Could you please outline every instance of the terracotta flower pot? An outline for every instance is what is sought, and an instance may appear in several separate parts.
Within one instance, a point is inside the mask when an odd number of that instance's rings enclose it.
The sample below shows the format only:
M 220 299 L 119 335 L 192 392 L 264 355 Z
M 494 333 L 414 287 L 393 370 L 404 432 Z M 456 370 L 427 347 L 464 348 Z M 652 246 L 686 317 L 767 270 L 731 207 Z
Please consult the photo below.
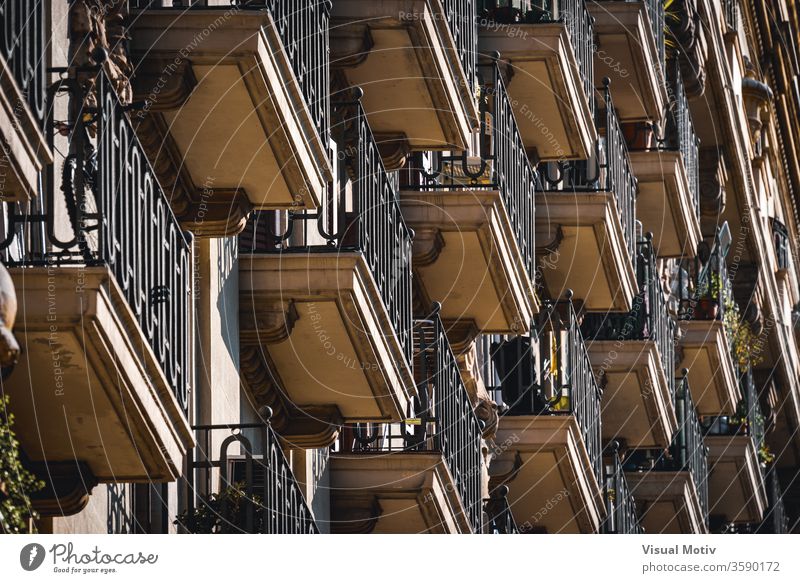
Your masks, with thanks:
M 696 309 L 697 314 L 696 315 L 697 319 L 712 320 L 717 318 L 719 310 L 719 306 L 717 302 L 708 298 L 703 298 L 697 302 Z
M 630 150 L 635 151 L 652 149 L 654 142 L 654 134 L 652 122 L 631 122 L 621 124 L 622 133 Z

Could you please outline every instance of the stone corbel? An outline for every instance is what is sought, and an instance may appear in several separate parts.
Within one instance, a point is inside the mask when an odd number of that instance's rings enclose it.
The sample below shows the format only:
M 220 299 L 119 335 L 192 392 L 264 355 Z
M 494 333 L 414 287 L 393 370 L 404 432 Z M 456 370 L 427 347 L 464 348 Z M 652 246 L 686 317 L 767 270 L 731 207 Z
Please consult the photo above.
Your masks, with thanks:
M 32 473 L 44 479 L 45 487 L 41 490 L 30 493 L 31 505 L 43 517 L 59 517 L 77 514 L 83 510 L 88 504 L 92 490 L 99 483 L 86 463 L 77 461 L 61 462 L 40 462 L 26 461 L 25 465 Z
M 368 534 L 372 533 L 383 511 L 376 497 L 370 494 L 358 495 L 349 494 L 345 497 L 338 497 L 334 492 L 335 501 L 331 509 L 331 532 L 337 534 Z
M 170 202 L 171 207 L 182 227 L 200 237 L 228 237 L 237 235 L 243 230 L 252 208 L 244 190 L 215 188 L 211 185 L 195 185 L 184 163 L 183 158 L 169 131 L 161 111 L 180 106 L 188 98 L 195 81 L 189 65 L 177 67 L 174 75 L 167 77 L 173 80 L 171 85 L 169 81 L 157 95 L 145 93 L 147 85 L 137 78 L 136 97 L 145 103 L 144 108 L 134 113 L 131 117 L 137 136 Z
M 292 447 L 304 449 L 324 448 L 329 446 L 336 440 L 344 419 L 335 405 L 308 406 L 300 408 L 293 403 L 283 388 L 282 382 L 269 356 L 268 345 L 285 341 L 289 338 L 298 315 L 293 303 L 254 298 L 251 302 L 243 302 L 240 308 L 240 370 L 242 386 L 251 399 L 255 410 L 270 407 L 272 411 L 271 424 L 278 434 Z
M 17 299 L 14 284 L 4 265 L 0 262 L 0 368 L 3 372 L 3 376 L 8 375 L 16 363 L 20 352 L 20 347 L 12 332 L 17 312 Z

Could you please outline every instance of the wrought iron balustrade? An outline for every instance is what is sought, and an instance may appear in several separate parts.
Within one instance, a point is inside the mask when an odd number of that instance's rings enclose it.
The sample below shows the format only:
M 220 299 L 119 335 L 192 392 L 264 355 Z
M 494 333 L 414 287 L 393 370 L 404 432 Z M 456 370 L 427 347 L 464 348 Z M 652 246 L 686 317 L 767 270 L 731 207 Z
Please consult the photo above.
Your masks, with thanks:
M 45 8 L 50 5 L 40 0 L 0 0 L 0 50 L 35 119 L 43 127 L 47 116 L 46 107 L 47 60 L 46 41 L 47 37 Z M 15 109 L 19 106 L 15 103 L 11 107 Z
M 678 315 L 681 320 L 723 320 L 725 311 L 733 300 L 732 284 L 729 277 L 725 256 L 722 251 L 719 233 L 717 234 L 710 252 L 706 243 L 701 243 L 701 248 L 696 257 L 690 260 L 683 260 L 678 267 L 674 280 L 675 291 L 679 301 Z
M 665 115 L 665 125 L 662 132 L 657 132 L 652 147 L 644 148 L 646 150 L 677 151 L 681 154 L 689 185 L 689 191 L 695 216 L 699 221 L 700 215 L 699 184 L 699 139 L 695 131 L 690 109 L 681 74 L 680 62 L 677 56 L 673 56 L 666 65 L 666 74 L 668 98 L 668 103 Z M 633 142 L 637 143 L 649 140 L 640 140 L 636 137 Z M 653 131 L 647 128 L 639 131 Z
M 606 517 L 601 527 L 601 531 L 606 534 L 642 534 L 644 530 L 639 521 L 634 499 L 628 485 L 620 458 L 618 454 L 619 446 L 615 441 L 610 448 L 611 460 L 604 464 L 605 478 L 604 496 L 606 507 Z
M 644 0 L 645 7 L 647 12 L 658 55 L 658 65 L 664 72 L 666 58 L 665 27 L 665 9 L 663 0 Z M 639 1 L 637 0 L 625 0 L 628 1 Z
M 411 258 L 411 234 L 402 217 L 393 180 L 386 171 L 364 111 L 359 102 L 335 105 L 338 121 L 331 129 L 338 146 L 337 181 L 330 186 L 321 207 L 316 211 L 266 211 L 253 213 L 240 239 L 240 250 L 245 253 L 328 253 L 357 252 L 362 254 L 373 276 L 393 325 L 392 331 L 404 349 L 407 360 L 411 363 L 413 343 L 412 323 Z
M 470 91 L 474 92 L 477 75 L 477 54 L 476 50 L 478 37 L 476 0 L 441 0 L 450 30 L 458 52 L 459 59 L 462 65 Z
M 598 484 L 603 482 L 600 405 L 602 394 L 595 377 L 570 294 L 564 302 L 545 302 L 535 326 L 535 337 L 516 337 L 494 344 L 492 355 L 500 381 L 501 400 L 508 408 L 506 415 L 573 415 L 580 429 Z
M 204 0 L 195 0 L 189 2 L 175 3 L 174 8 L 216 10 L 231 12 L 246 10 L 260 10 L 270 12 L 299 86 L 323 143 L 328 144 L 330 112 L 329 33 L 331 0 L 306 0 L 300 3 L 293 0 L 230 0 L 230 5 L 210 5 Z M 131 0 L 131 8 L 154 10 L 167 7 L 157 6 L 161 2 L 150 0 Z
M 492 82 L 482 86 L 480 99 L 481 121 L 479 156 L 472 156 L 467 152 L 459 154 L 442 154 L 434 152 L 430 154 L 431 163 L 427 165 L 422 154 L 418 154 L 412 163 L 412 173 L 417 179 L 417 183 L 409 187 L 421 190 L 444 189 L 487 189 L 500 191 L 517 243 L 529 276 L 533 279 L 535 272 L 534 196 L 536 177 L 536 171 L 530 163 L 514 115 L 511 102 L 498 67 L 492 64 L 491 70 Z
M 672 444 L 666 452 L 661 450 L 636 450 L 624 461 L 625 471 L 688 471 L 692 476 L 704 519 L 707 525 L 709 504 L 708 493 L 708 450 L 704 441 L 704 430 L 699 418 L 692 398 L 687 376 L 688 371 L 684 370 L 684 374 L 678 381 L 678 387 L 675 400 L 676 415 L 678 419 L 678 430 L 673 437 Z
M 188 511 L 177 520 L 188 532 L 205 534 L 220 533 L 308 534 L 318 534 L 316 523 L 280 445 L 279 438 L 268 423 L 223 425 L 201 425 L 193 427 L 197 434 L 197 447 L 191 452 L 188 464 Z
M 7 230 L 0 245 L 0 252 L 12 247 L 18 238 L 26 238 L 26 254 L 19 259 L 6 259 L 6 265 L 25 267 L 106 266 L 110 269 L 183 410 L 187 413 L 193 348 L 190 331 L 194 306 L 192 299 L 192 254 L 191 235 L 184 234 L 136 136 L 110 80 L 101 69 L 96 79 L 97 109 L 78 108 L 70 140 L 69 155 L 64 162 L 60 183 L 60 194 L 56 194 L 54 166 L 48 168 L 46 195 L 43 210 L 26 214 L 18 212 L 14 205 L 8 205 Z M 69 93 L 74 103 L 83 103 L 84 94 L 74 81 L 66 79 L 58 87 L 58 92 Z M 49 141 L 52 148 L 53 136 L 50 131 Z M 97 136 L 93 142 L 90 132 Z
M 520 534 L 509 505 L 507 496 L 509 490 L 507 486 L 501 485 L 492 491 L 490 497 L 485 504 L 484 509 L 488 517 L 487 532 L 490 534 Z
M 725 24 L 728 32 L 734 33 L 738 33 L 739 25 L 739 0 L 722 0 L 722 8 L 724 15 Z
M 594 112 L 594 39 L 593 20 L 586 7 L 585 0 L 546 0 L 534 3 L 530 0 L 479 0 L 478 7 L 479 20 L 498 25 L 533 24 L 563 22 L 567 28 L 583 85 L 584 91 L 588 99 L 590 110 Z
M 394 424 L 380 423 L 365 423 L 347 427 L 340 438 L 340 451 L 373 454 L 400 452 L 440 452 L 452 475 L 466 512 L 466 517 L 474 533 L 481 532 L 483 503 L 481 495 L 481 445 L 482 425 L 475 415 L 456 360 L 444 331 L 437 307 L 428 319 L 417 321 L 414 328 L 414 371 L 418 395 L 414 400 L 407 422 Z
M 774 247 L 776 256 L 776 260 L 778 269 L 783 270 L 789 269 L 790 261 L 789 235 L 785 225 L 775 218 L 771 218 L 771 223 Z
M 630 257 L 634 258 L 636 254 L 636 201 L 638 186 L 637 181 L 633 173 L 627 146 L 611 96 L 609 87 L 610 83 L 606 78 L 603 88 L 600 92 L 605 108 L 595 110 L 595 122 L 599 135 L 595 149 L 590 158 L 585 160 L 540 163 L 538 177 L 540 190 L 569 193 L 578 192 L 609 192 L 613 194 L 619 214 L 625 241 Z
M 734 415 L 709 416 L 703 417 L 703 425 L 707 435 L 724 435 L 728 436 L 743 435 L 750 436 L 757 450 L 764 446 L 765 430 L 765 424 L 752 369 L 749 365 L 746 370 L 739 372 L 739 386 L 743 396 L 738 404 Z
M 761 534 L 789 534 L 790 520 L 788 516 L 783 498 L 783 493 L 778 478 L 778 474 L 776 469 L 773 465 L 766 474 L 766 480 L 768 503 L 768 508 L 762 521 L 755 532 Z
M 634 341 L 652 340 L 658 348 L 663 370 L 667 378 L 671 397 L 675 398 L 675 343 L 676 323 L 669 313 L 666 298 L 658 272 L 656 255 L 652 243 L 652 237 L 648 234 L 646 239 L 638 243 L 637 264 L 637 283 L 640 291 L 635 297 L 631 311 L 625 314 L 609 313 L 587 313 L 582 324 L 582 333 L 587 340 Z

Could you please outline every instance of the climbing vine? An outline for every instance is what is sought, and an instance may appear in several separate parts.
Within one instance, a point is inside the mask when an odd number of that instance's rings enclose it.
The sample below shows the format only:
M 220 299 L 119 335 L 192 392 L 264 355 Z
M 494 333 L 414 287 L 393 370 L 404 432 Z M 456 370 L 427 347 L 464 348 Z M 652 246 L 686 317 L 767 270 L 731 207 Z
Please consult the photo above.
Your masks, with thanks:
M 14 418 L 9 409 L 9 396 L 0 394 L 0 533 L 27 533 L 33 529 L 29 526 L 32 519 L 38 518 L 37 513 L 32 509 L 29 494 L 39 490 L 44 487 L 44 483 L 23 467 L 19 455 L 19 443 L 13 430 Z

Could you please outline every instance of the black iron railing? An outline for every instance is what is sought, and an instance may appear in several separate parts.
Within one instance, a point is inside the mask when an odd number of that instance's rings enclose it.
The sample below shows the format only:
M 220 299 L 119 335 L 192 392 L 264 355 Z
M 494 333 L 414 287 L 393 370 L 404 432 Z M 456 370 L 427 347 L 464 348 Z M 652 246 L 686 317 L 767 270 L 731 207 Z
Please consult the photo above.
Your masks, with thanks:
M 656 47 L 658 54 L 658 65 L 663 72 L 665 66 L 665 54 L 666 50 L 665 37 L 665 17 L 664 0 L 644 0 L 652 32 L 656 43 Z M 625 0 L 628 1 L 639 1 L 637 0 Z
M 594 111 L 594 43 L 593 20 L 585 6 L 585 0 L 545 0 L 534 2 L 530 0 L 479 0 L 478 13 L 481 22 L 505 25 L 563 22 L 567 28 L 585 93 L 588 99 L 590 110 Z
M 514 116 L 511 102 L 498 67 L 493 65 L 490 73 L 492 77 L 491 85 L 485 83 L 481 89 L 481 116 L 480 155 L 475 157 L 466 152 L 459 154 L 442 154 L 435 152 L 429 154 L 427 163 L 424 155 L 417 155 L 413 163 L 412 173 L 418 177 L 417 183 L 409 186 L 420 190 L 443 189 L 494 189 L 500 192 L 515 235 L 516 242 L 529 276 L 534 277 L 534 196 L 536 173 L 529 161 Z
M 487 534 L 520 534 L 507 499 L 509 490 L 507 486 L 501 485 L 492 491 L 490 497 L 486 502 L 484 508 L 488 518 L 487 529 Z
M 743 396 L 739 403 L 733 415 L 707 416 L 703 417 L 703 425 L 707 435 L 724 435 L 728 436 L 741 435 L 750 436 L 753 440 L 754 445 L 759 452 L 764 445 L 765 431 L 765 423 L 751 367 L 748 365 L 746 369 L 739 373 L 739 386 Z
M 663 287 L 658 271 L 656 254 L 652 244 L 652 237 L 648 234 L 647 238 L 638 244 L 637 263 L 637 282 L 640 292 L 635 296 L 632 310 L 627 313 L 587 313 L 581 326 L 584 337 L 589 341 L 599 340 L 623 342 L 628 341 L 653 341 L 658 349 L 662 367 L 667 379 L 671 397 L 675 397 L 675 339 L 676 323 L 669 312 Z
M 777 219 L 772 218 L 771 223 L 774 247 L 776 256 L 776 260 L 778 269 L 783 270 L 789 269 L 790 261 L 789 233 L 784 224 Z
M 229 11 L 248 10 L 267 10 L 272 17 L 299 86 L 323 143 L 327 146 L 329 131 L 330 110 L 329 55 L 329 32 L 331 0 L 307 0 L 300 2 L 293 0 L 230 0 L 229 5 L 219 5 L 209 6 L 207 0 L 197 0 L 190 2 L 176 3 L 175 7 L 181 10 L 192 9 L 199 9 Z M 131 0 L 132 8 L 152 10 L 158 9 L 160 3 L 152 0 Z
M 615 441 L 609 449 L 610 459 L 604 465 L 605 475 L 604 497 L 606 506 L 606 517 L 602 524 L 601 531 L 606 534 L 643 534 L 643 529 L 639 521 L 634 499 L 628 485 L 620 458 L 618 454 L 619 446 Z
M 20 259 L 7 261 L 7 265 L 35 267 L 106 266 L 111 270 L 180 405 L 187 412 L 193 347 L 189 334 L 194 306 L 192 299 L 192 247 L 189 235 L 184 234 L 136 136 L 110 80 L 102 70 L 97 75 L 97 109 L 77 109 L 67 157 L 60 180 L 60 195 L 55 192 L 56 177 L 52 166 L 48 169 L 46 196 L 43 212 L 19 214 L 13 205 L 8 205 L 7 230 L 0 251 L 12 247 L 17 237 L 39 235 L 25 247 L 30 250 Z M 64 80 L 58 89 L 71 95 L 72 103 L 83 104 L 83 92 L 73 80 Z M 30 227 L 25 234 L 19 227 L 26 224 Z M 66 213 L 71 229 L 64 226 Z M 90 133 L 97 135 L 94 145 Z M 52 131 L 49 138 L 52 147 Z
M 768 503 L 768 508 L 763 520 L 757 528 L 755 532 L 761 534 L 788 534 L 790 520 L 786 510 L 783 498 L 783 493 L 778 478 L 778 472 L 773 465 L 766 474 L 766 480 Z
M 406 423 L 395 424 L 377 423 L 365 423 L 346 428 L 340 442 L 341 451 L 372 454 L 398 452 L 440 452 L 450 471 L 466 512 L 466 518 L 475 534 L 481 532 L 483 504 L 481 494 L 481 441 L 482 427 L 474 412 L 455 357 L 445 334 L 437 305 L 429 319 L 417 321 L 415 325 L 414 373 L 418 392 Z
M 477 76 L 477 37 L 478 33 L 477 22 L 476 0 L 442 0 L 442 4 L 452 36 L 456 46 L 461 64 L 465 74 L 470 93 L 474 93 Z
M 268 423 L 226 425 L 200 425 L 193 428 L 197 433 L 197 446 L 190 454 L 188 464 L 187 491 L 188 511 L 177 520 L 188 532 L 205 534 L 226 533 L 303 534 L 316 534 L 318 530 L 311 512 L 281 448 L 279 439 Z
M 608 79 L 606 79 L 601 94 L 605 108 L 595 111 L 595 122 L 600 136 L 590 159 L 586 160 L 541 163 L 539 166 L 540 190 L 569 193 L 578 192 L 609 192 L 613 194 L 620 217 L 625 241 L 631 258 L 635 257 L 636 235 L 636 213 L 637 181 L 633 173 L 626 142 L 620 127 L 620 122 L 612 102 Z
M 702 511 L 704 522 L 708 524 L 708 450 L 704 441 L 704 430 L 699 418 L 692 398 L 687 376 L 688 371 L 684 370 L 684 374 L 678 381 L 675 403 L 676 415 L 678 419 L 678 430 L 673 437 L 670 447 L 667 451 L 657 450 L 634 450 L 624 462 L 625 471 L 688 471 L 692 476 Z
M 666 71 L 667 86 L 669 101 L 665 115 L 665 126 L 662 133 L 656 136 L 652 147 L 644 148 L 666 151 L 675 151 L 680 152 L 688 179 L 690 196 L 695 216 L 699 219 L 700 215 L 699 184 L 699 139 L 695 131 L 680 69 L 680 60 L 674 55 L 667 64 Z M 651 131 L 649 128 L 639 131 Z M 639 143 L 639 138 L 632 141 Z
M 679 299 L 678 317 L 683 320 L 723 320 L 725 311 L 731 304 L 733 296 L 732 285 L 728 275 L 726 260 L 722 250 L 719 233 L 718 232 L 710 251 L 705 243 L 701 243 L 701 251 L 694 259 L 681 261 L 674 278 L 675 293 Z
M 535 337 L 516 337 L 493 345 L 493 358 L 500 381 L 500 394 L 496 400 L 508 407 L 506 415 L 571 415 L 575 417 L 585 444 L 598 485 L 603 481 L 600 404 L 602 394 L 595 377 L 570 294 L 566 300 L 554 303 L 545 302 L 535 327 Z M 538 360 L 533 352 L 538 348 L 540 354 Z M 537 371 L 537 359 L 541 366 Z
M 45 8 L 50 5 L 40 0 L 0 0 L 0 50 L 34 117 L 43 128 L 46 116 L 47 51 L 45 49 L 46 37 L 46 27 Z M 11 108 L 18 107 L 15 102 Z
M 739 0 L 722 0 L 722 9 L 723 11 L 725 24 L 728 32 L 734 33 L 738 32 L 739 24 Z
M 331 186 L 321 207 L 316 211 L 268 211 L 253 213 L 240 239 L 240 250 L 245 253 L 325 253 L 336 254 L 349 251 L 361 253 L 371 271 L 393 326 L 393 330 L 385 332 L 396 336 L 404 350 L 407 360 L 411 364 L 413 340 L 412 327 L 411 265 L 411 233 L 404 223 L 393 182 L 386 171 L 360 102 L 335 105 L 338 120 L 331 130 L 339 148 L 336 183 Z

